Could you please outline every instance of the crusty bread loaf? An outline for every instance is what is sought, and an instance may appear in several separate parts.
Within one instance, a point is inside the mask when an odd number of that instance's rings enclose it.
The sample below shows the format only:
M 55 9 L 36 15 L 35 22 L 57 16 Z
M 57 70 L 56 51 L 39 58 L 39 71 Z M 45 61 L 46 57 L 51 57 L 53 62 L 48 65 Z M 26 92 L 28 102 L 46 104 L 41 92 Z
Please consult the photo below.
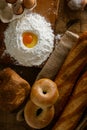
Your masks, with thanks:
M 28 95 L 30 91 L 30 87 L 29 83 L 20 77 L 16 72 L 9 68 L 7 68 L 1 71 L 0 72 L 0 109 L 10 111 L 12 111 L 19 107 L 24 101 L 25 99 Z
M 75 126 L 76 127 L 78 122 L 80 119 L 83 112 L 87 106 L 87 70 L 83 75 L 78 81 L 73 92 L 71 97 L 70 98 L 70 99 L 63 112 L 59 119 L 56 123 L 56 124 L 53 128 L 52 130 L 75 130 Z
M 58 87 L 59 93 L 60 96 L 59 96 L 58 100 L 55 105 L 55 119 L 58 119 L 59 116 L 63 110 L 71 93 L 74 85 L 80 73 L 86 64 L 87 62 L 87 32 L 86 32 L 82 34 L 82 37 L 81 35 L 77 43 L 71 50 L 65 61 L 56 78 L 55 81 Z

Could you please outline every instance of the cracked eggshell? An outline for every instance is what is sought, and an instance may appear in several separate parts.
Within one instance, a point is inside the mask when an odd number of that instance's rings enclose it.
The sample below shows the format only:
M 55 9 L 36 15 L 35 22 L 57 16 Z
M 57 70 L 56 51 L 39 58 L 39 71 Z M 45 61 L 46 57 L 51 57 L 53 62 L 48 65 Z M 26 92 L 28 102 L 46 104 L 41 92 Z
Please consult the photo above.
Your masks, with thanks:
M 5 8 L 3 10 L 0 10 L 0 19 L 3 23 L 9 23 L 9 22 L 12 22 L 13 20 L 20 18 L 24 15 L 31 12 L 36 7 L 37 3 L 36 0 L 35 1 L 34 5 L 33 5 L 34 6 L 29 9 L 23 7 L 23 0 L 17 0 L 17 2 L 16 3 L 18 3 L 18 2 L 21 3 L 24 10 L 22 10 L 22 8 L 19 9 L 17 13 L 17 8 L 15 10 L 16 12 L 15 13 L 13 12 L 13 6 L 14 6 L 14 4 L 6 3 L 6 5 Z M 3 1 L 3 0 L 2 0 Z M 0 3 L 1 4 L 1 3 Z M 23 11 L 23 12 L 22 12 Z M 19 15 L 18 14 L 19 14 Z
M 23 13 L 24 11 L 24 9 L 21 3 L 17 2 L 18 3 L 13 4 L 13 13 L 17 15 L 19 15 Z
M 13 15 L 13 11 L 11 7 L 12 6 L 7 5 L 9 6 L 4 7 L 6 8 L 2 10 L 1 13 L 1 19 L 3 22 L 7 22 L 12 19 Z
M 5 23 L 12 19 L 13 15 L 13 11 L 11 6 L 9 5 L 5 7 L 1 12 L 1 21 L 5 22 Z
M 4 0 L 0 0 L 0 10 L 3 10 L 7 5 L 6 1 Z

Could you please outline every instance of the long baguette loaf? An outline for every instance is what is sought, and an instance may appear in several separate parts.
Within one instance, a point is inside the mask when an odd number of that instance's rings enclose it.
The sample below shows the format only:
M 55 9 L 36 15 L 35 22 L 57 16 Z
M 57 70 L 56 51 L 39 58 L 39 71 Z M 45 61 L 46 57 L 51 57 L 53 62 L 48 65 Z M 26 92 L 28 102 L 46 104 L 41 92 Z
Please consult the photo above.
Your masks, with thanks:
M 77 43 L 74 47 L 75 48 L 72 48 L 63 65 L 55 80 L 56 85 L 57 84 L 59 91 L 59 95 L 60 95 L 57 102 L 56 101 L 55 108 L 55 113 L 54 120 L 58 119 L 59 116 L 63 110 L 65 106 L 72 91 L 74 85 L 80 73 L 86 64 L 87 62 L 87 32 L 86 32 L 82 34 L 79 39 Z
M 87 70 L 83 75 L 78 81 L 76 85 L 74 91 L 73 89 L 72 97 L 71 95 L 70 99 L 63 112 L 56 124 L 53 128 L 52 130 L 75 130 L 75 126 L 76 127 L 78 122 L 80 119 L 82 114 L 87 106 Z
M 83 130 L 87 129 L 87 107 L 83 114 L 79 123 L 78 124 L 77 128 L 74 130 Z
M 50 57 L 40 72 L 37 77 L 36 80 L 43 78 L 49 78 L 53 80 L 58 72 L 64 61 L 69 52 L 72 47 L 72 46 L 76 44 L 79 37 L 78 35 L 69 31 L 66 31 L 62 38 L 61 38 L 59 43 L 56 43 L 55 49 L 54 50 Z

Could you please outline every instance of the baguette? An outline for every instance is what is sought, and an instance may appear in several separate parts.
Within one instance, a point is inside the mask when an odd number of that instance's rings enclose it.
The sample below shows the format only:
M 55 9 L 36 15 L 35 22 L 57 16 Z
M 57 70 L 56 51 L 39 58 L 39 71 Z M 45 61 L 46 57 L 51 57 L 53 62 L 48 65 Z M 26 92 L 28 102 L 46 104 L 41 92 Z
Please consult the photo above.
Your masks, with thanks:
M 87 106 L 87 70 L 78 81 L 76 85 L 74 90 L 73 91 L 72 95 L 69 100 L 69 101 L 64 110 L 58 121 L 57 121 L 55 126 L 54 126 L 52 130 L 75 130 L 76 126 L 77 126 L 78 122 L 80 119 L 82 115 L 82 114 L 86 108 Z
M 60 95 L 57 102 L 56 101 L 55 108 L 55 113 L 54 120 L 58 120 L 58 119 L 66 104 L 70 95 L 71 95 L 72 90 L 75 83 L 80 73 L 86 64 L 87 62 L 87 32 L 86 32 L 82 34 L 79 39 L 77 43 L 71 50 L 64 63 L 57 76 L 56 77 L 55 82 L 57 85 L 59 91 L 59 95 Z
M 37 77 L 36 80 L 38 80 L 42 78 L 48 78 L 54 80 L 55 77 L 63 63 L 65 59 L 73 45 L 74 45 L 76 44 L 79 37 L 78 35 L 69 31 L 66 31 L 64 35 L 61 39 L 59 43 L 56 43 L 55 49 L 54 50 L 50 57 L 40 72 Z
M 77 128 L 74 130 L 83 130 L 87 129 L 87 107 L 83 114 L 79 123 L 78 124 Z

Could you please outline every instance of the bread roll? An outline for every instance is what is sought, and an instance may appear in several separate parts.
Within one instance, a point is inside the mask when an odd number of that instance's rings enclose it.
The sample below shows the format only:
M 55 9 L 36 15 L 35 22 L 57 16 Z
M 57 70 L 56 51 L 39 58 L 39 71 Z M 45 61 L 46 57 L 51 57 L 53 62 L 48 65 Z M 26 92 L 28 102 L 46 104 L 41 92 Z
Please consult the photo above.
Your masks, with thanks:
M 26 81 L 19 76 L 16 72 L 9 68 L 7 68 L 3 70 L 0 72 L 0 109 L 8 111 L 12 111 L 19 107 L 24 101 L 25 99 L 28 95 L 30 91 L 30 86 L 27 81 Z
M 78 122 L 80 119 L 83 112 L 87 106 L 87 70 L 79 80 L 76 85 L 71 97 L 62 114 L 59 119 L 56 123 L 56 124 L 53 128 L 52 130 L 75 130 L 75 126 L 76 127 Z

